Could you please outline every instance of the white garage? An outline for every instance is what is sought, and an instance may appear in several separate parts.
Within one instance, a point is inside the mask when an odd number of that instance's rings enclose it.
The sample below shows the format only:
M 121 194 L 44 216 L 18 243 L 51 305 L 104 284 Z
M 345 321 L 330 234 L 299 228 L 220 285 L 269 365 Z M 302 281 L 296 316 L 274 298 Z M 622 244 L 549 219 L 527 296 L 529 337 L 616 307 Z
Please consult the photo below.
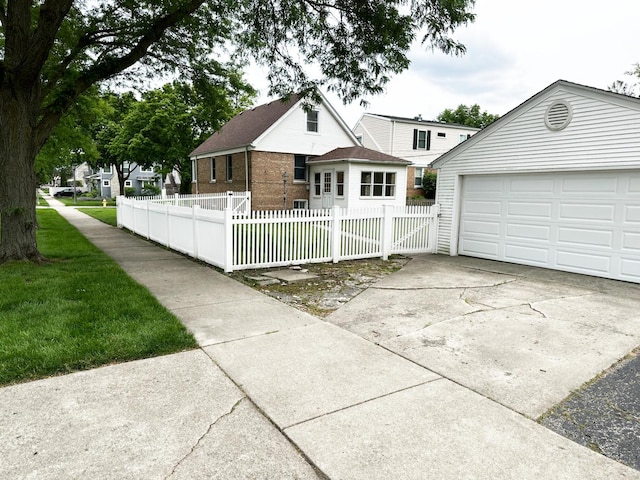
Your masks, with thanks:
M 438 252 L 454 255 L 464 255 L 561 270 L 640 283 L 640 100 L 566 82 L 560 80 L 530 99 L 484 130 L 438 159 L 433 165 L 439 172 L 437 199 L 441 206 Z

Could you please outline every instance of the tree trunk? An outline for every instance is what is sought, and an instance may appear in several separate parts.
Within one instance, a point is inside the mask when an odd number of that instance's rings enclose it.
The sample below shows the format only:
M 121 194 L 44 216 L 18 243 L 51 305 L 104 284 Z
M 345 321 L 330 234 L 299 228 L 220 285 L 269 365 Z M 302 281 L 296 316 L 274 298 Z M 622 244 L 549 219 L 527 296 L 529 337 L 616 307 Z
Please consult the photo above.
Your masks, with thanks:
M 34 92 L 3 88 L 0 92 L 0 263 L 10 260 L 27 260 L 39 262 L 43 259 L 36 245 L 36 191 L 35 158 L 38 149 L 34 129 L 37 119 L 31 97 Z

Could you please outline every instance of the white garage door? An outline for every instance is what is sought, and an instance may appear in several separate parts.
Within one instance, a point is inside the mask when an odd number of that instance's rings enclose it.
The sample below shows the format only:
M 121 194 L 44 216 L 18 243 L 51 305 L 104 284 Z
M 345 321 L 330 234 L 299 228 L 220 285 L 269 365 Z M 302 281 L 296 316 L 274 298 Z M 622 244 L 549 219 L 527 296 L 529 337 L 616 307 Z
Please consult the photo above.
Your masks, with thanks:
M 640 283 L 640 171 L 505 175 L 476 175 L 463 177 L 459 245 L 459 254 L 568 271 Z

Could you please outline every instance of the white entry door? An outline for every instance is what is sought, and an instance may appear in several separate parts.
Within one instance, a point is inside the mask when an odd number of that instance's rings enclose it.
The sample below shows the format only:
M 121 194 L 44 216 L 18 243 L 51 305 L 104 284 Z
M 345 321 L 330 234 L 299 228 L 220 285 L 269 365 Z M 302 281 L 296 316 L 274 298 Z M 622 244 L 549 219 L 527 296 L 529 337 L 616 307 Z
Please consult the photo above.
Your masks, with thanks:
M 476 175 L 463 177 L 460 219 L 459 254 L 555 269 L 640 283 L 640 170 L 619 172 L 607 171 L 597 172 L 508 175 Z
M 333 170 L 324 170 L 321 175 L 321 186 L 322 208 L 332 208 L 334 204 L 334 177 Z

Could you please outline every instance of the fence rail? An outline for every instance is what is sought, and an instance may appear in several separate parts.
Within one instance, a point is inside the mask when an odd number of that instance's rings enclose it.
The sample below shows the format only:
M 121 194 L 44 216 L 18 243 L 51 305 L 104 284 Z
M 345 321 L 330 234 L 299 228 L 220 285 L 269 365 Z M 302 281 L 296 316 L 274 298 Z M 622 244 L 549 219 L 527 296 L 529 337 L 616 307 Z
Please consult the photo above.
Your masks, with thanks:
M 439 206 L 392 207 L 352 210 L 337 207 L 321 210 L 259 211 L 239 214 L 234 212 L 230 206 L 224 209 L 206 209 L 199 205 L 179 206 L 164 202 L 136 200 L 132 198 L 117 197 L 118 225 L 161 244 L 219 267 L 228 272 L 237 270 L 375 257 L 387 258 L 391 254 L 435 253 Z
M 239 192 L 229 191 L 223 193 L 201 194 L 196 195 L 188 194 L 175 194 L 171 196 L 148 196 L 126 197 L 138 201 L 149 202 L 160 205 L 169 205 L 187 207 L 192 207 L 196 205 L 204 209 L 221 211 L 230 206 L 234 213 L 248 215 L 251 211 L 251 192 L 247 191 Z

